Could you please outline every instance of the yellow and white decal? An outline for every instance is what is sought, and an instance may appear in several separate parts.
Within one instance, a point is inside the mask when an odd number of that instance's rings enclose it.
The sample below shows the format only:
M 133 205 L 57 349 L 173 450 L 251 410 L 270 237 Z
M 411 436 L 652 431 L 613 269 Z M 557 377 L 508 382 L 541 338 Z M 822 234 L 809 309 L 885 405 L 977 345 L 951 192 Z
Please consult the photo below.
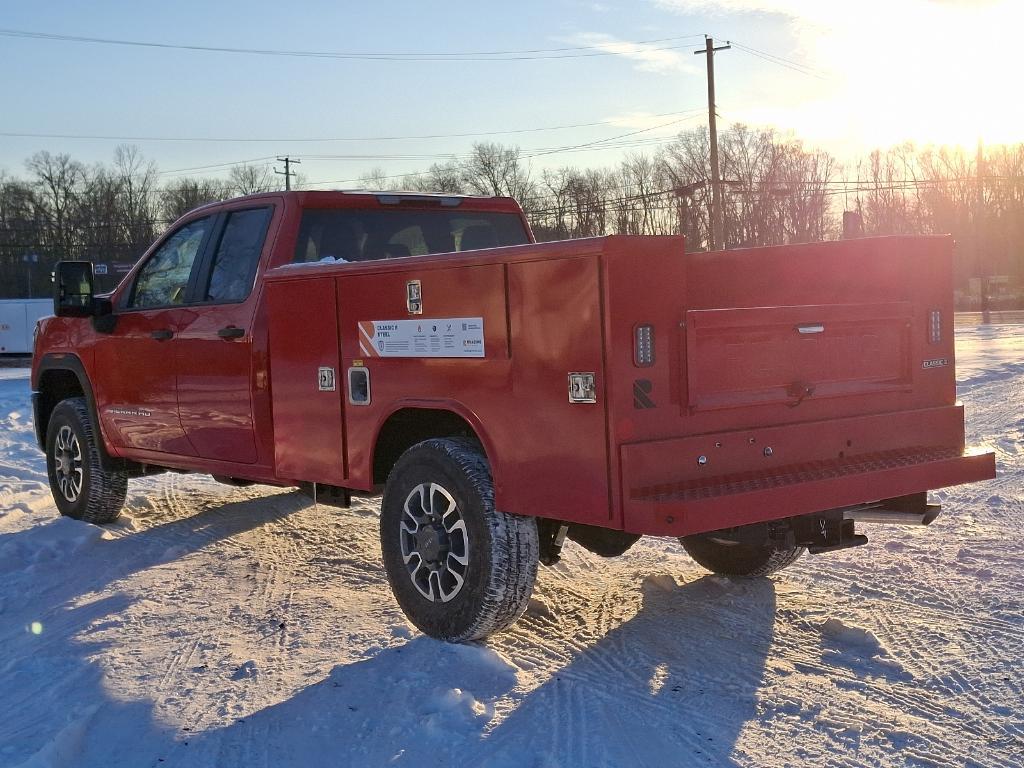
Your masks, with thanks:
M 358 321 L 360 351 L 365 357 L 434 358 L 483 358 L 485 354 L 483 317 L 367 321 Z

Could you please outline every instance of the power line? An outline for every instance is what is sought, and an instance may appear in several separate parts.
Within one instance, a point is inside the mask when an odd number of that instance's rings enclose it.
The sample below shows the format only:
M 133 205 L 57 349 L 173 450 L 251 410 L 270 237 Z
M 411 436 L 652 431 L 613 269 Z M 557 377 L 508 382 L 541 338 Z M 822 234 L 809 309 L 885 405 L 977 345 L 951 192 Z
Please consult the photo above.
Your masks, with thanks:
M 525 159 L 547 155 L 601 149 L 629 148 L 665 142 L 673 139 L 649 139 L 626 142 L 621 140 L 634 136 L 685 122 L 696 116 L 692 114 L 690 116 L 606 138 L 574 145 L 561 145 L 535 148 L 523 150 Z M 343 155 L 305 154 L 296 156 L 309 160 L 343 160 L 347 161 L 362 160 L 457 160 L 471 157 L 473 152 L 451 153 L 394 154 L 351 154 Z M 262 156 L 253 158 L 192 167 L 160 171 L 161 176 L 190 175 L 200 171 L 209 171 L 226 169 L 231 167 L 279 159 L 275 156 Z M 345 179 L 328 181 L 310 182 L 306 185 L 355 182 L 360 179 Z M 431 171 L 430 170 L 383 177 L 390 178 L 424 175 Z M 666 113 L 670 115 L 695 113 L 700 110 L 689 110 L 685 112 Z
M 613 119 L 606 119 L 598 121 L 560 125 L 513 129 L 455 133 L 439 133 L 415 135 L 397 135 L 346 137 L 269 137 L 265 138 L 241 137 L 184 137 L 162 136 L 129 136 L 94 134 L 80 134 L 13 132 L 0 131 L 0 136 L 14 138 L 39 138 L 85 140 L 130 141 L 223 143 L 314 143 L 392 141 L 441 139 L 520 134 L 613 125 L 620 121 Z M 670 117 L 688 114 L 694 110 L 650 115 L 650 118 Z
M 753 56 L 763 60 L 812 77 L 823 80 L 831 80 L 832 78 L 811 67 L 789 59 L 754 48 L 732 40 L 726 42 L 731 42 L 735 47 Z
M 731 194 L 750 194 L 780 195 L 799 187 L 810 187 L 808 194 L 829 197 L 837 196 L 849 192 L 894 192 L 914 190 L 920 187 L 933 187 L 951 183 L 976 182 L 979 177 L 973 175 L 966 177 L 953 177 L 942 179 L 911 179 L 891 180 L 885 184 L 875 185 L 862 180 L 810 181 L 752 181 L 753 185 L 772 186 L 776 189 L 750 190 L 730 189 Z M 670 188 L 609 198 L 598 198 L 593 208 L 641 201 L 676 195 L 676 188 Z M 549 214 L 559 212 L 558 206 L 544 209 L 528 208 L 527 213 L 532 216 Z M 1024 176 L 985 176 L 986 181 L 994 180 L 1024 182 Z M 555 194 L 548 193 L 530 198 L 531 202 L 554 198 Z M 674 210 L 675 204 L 660 206 L 648 210 Z M 628 185 L 614 187 L 604 187 L 604 191 L 628 189 Z M 843 185 L 843 189 L 827 189 L 835 185 Z M 703 186 L 711 186 L 706 180 Z
M 355 60 L 424 62 L 437 61 L 465 62 L 470 61 L 510 61 L 579 58 L 602 56 L 627 56 L 690 47 L 685 45 L 672 45 L 652 48 L 647 46 L 704 37 L 696 34 L 649 40 L 621 42 L 609 41 L 603 45 L 596 45 L 542 49 L 454 52 L 352 52 L 243 48 L 189 44 L 178 44 L 72 35 L 9 29 L 0 29 L 0 36 L 27 39 L 37 39 L 54 41 L 208 52 L 254 55 Z M 608 50 L 607 45 L 632 46 L 633 50 Z
M 569 146 L 550 148 L 540 148 L 524 151 L 521 157 L 527 159 L 555 154 L 616 148 L 622 148 L 617 145 L 608 143 L 639 134 L 668 127 L 693 119 L 696 115 L 692 116 L 596 141 Z M 361 182 L 361 178 L 350 179 L 330 180 L 307 182 L 304 186 L 308 188 L 314 185 L 353 183 Z M 432 170 L 428 170 L 378 177 L 382 179 L 411 178 L 430 174 Z M 441 155 L 439 159 L 459 160 L 460 155 Z M 460 157 L 471 157 L 473 153 L 465 153 Z M 665 139 L 666 143 L 675 139 Z M 691 110 L 697 113 L 701 110 Z
M 158 171 L 158 175 L 167 175 L 186 174 L 199 171 L 229 168 L 233 166 L 250 164 L 265 161 L 275 160 L 278 156 L 272 155 L 236 161 L 232 161 L 200 166 L 162 171 Z
M 537 157 L 567 151 L 592 147 L 609 142 L 668 127 L 682 123 L 691 118 L 682 118 L 661 124 L 637 130 L 614 137 L 610 137 L 580 144 L 565 148 L 558 148 L 540 151 L 528 156 L 530 157 Z
M 330 155 L 305 154 L 292 156 L 307 160 L 352 162 L 357 161 L 388 161 L 392 160 L 451 161 L 465 160 L 473 156 L 473 151 L 465 152 L 426 154 L 364 154 Z M 658 146 L 676 140 L 672 138 L 652 138 L 631 141 L 611 142 L 593 146 L 589 144 L 538 148 L 521 155 L 526 159 L 553 154 L 563 154 L 610 149 L 626 149 Z M 157 172 L 161 176 L 190 176 L 203 171 L 227 170 L 233 167 L 261 163 L 279 158 L 275 156 L 264 156 L 208 165 L 162 171 Z M 412 172 L 389 175 L 380 178 L 400 178 L 406 176 L 426 175 L 430 170 L 419 172 Z M 357 182 L 360 178 L 328 181 L 308 182 L 314 184 Z

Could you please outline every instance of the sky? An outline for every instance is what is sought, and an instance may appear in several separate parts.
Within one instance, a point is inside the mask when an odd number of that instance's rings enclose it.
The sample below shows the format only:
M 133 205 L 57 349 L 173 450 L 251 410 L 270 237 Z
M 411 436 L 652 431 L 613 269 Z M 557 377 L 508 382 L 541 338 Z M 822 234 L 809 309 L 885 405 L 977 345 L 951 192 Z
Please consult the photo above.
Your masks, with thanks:
M 165 181 L 188 175 L 218 175 L 235 162 L 267 163 L 284 154 L 302 159 L 301 171 L 310 186 L 350 188 L 373 167 L 397 176 L 467 152 L 475 140 L 519 145 L 535 171 L 563 165 L 589 167 L 614 165 L 628 152 L 653 152 L 679 131 L 707 125 L 705 57 L 693 55 L 708 35 L 734 46 L 715 55 L 719 130 L 736 122 L 771 127 L 849 160 L 877 146 L 1019 142 L 1024 139 L 1024 101 L 1017 96 L 1021 70 L 1018 35 L 1024 26 L 1024 4 L 1016 0 L 638 0 L 522 0 L 518 3 L 422 2 L 357 3 L 319 0 L 297 3 L 180 0 L 174 3 L 82 2 L 0 2 L 0 71 L 4 72 L 4 105 L 0 115 L 0 171 L 22 175 L 26 158 L 36 151 L 66 152 L 86 163 L 109 161 L 117 144 L 134 144 L 157 165 Z M 58 40 L 14 35 L 12 31 L 176 45 L 373 55 L 374 59 L 251 54 Z M 535 51 L 495 57 L 493 51 Z

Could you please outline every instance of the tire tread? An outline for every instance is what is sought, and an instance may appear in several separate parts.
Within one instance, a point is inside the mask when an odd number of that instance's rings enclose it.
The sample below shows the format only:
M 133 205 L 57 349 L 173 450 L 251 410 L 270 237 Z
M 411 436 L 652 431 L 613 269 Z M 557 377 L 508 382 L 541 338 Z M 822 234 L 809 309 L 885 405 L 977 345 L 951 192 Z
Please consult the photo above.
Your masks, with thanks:
M 679 537 L 680 542 L 690 557 L 700 565 L 719 575 L 749 578 L 758 578 L 768 576 L 791 565 L 799 559 L 806 550 L 801 546 L 771 550 L 742 545 L 730 546 L 711 541 L 701 536 Z
M 479 640 L 507 628 L 517 620 L 527 608 L 537 574 L 540 546 L 536 523 L 533 518 L 497 511 L 494 506 L 493 482 L 488 462 L 478 442 L 470 438 L 454 437 L 428 439 L 407 450 L 406 455 L 425 449 L 443 454 L 454 463 L 481 501 L 485 525 L 490 529 L 489 578 L 480 595 L 473 619 L 468 625 L 440 633 L 439 639 L 457 642 Z M 401 458 L 395 469 L 403 463 Z
M 87 465 L 87 476 L 83 491 L 86 496 L 84 507 L 74 512 L 66 511 L 59 501 L 59 492 L 55 487 L 52 492 L 62 514 L 94 524 L 106 524 L 116 521 L 123 507 L 127 494 L 128 477 L 126 472 L 111 471 L 104 469 L 96 432 L 86 401 L 83 397 L 66 398 L 56 405 L 50 419 L 51 428 L 60 422 L 62 410 L 70 411 L 69 420 L 74 420 L 82 435 L 80 442 L 84 461 Z M 49 452 L 51 442 L 48 437 L 46 446 Z

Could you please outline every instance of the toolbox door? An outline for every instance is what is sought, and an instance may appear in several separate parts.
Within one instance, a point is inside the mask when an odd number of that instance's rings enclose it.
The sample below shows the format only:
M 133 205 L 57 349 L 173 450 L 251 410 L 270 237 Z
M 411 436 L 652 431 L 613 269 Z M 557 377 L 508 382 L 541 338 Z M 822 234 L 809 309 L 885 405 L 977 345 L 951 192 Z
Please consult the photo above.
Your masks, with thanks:
M 884 304 L 823 305 L 690 310 L 686 314 L 689 407 L 695 410 L 711 410 L 769 404 L 785 404 L 793 408 L 808 398 L 842 398 L 911 390 L 911 304 L 904 302 Z
M 271 395 L 274 430 L 275 474 L 283 480 L 315 482 L 343 486 L 348 474 L 344 452 L 345 432 L 342 402 L 344 390 L 340 368 L 337 303 L 334 281 L 331 277 L 306 277 L 296 280 L 267 283 Z

